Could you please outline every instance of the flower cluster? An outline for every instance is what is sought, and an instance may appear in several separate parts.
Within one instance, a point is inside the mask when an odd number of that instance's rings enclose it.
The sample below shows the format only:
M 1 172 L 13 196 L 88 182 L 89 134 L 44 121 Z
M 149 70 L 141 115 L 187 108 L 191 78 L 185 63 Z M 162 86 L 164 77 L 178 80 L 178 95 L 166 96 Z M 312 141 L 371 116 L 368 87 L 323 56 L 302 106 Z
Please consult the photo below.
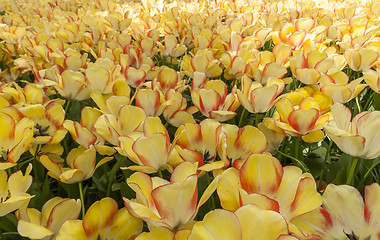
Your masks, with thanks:
M 0 2 L 0 217 L 0 231 L 32 239 L 169 239 L 279 239 L 380 239 L 380 188 L 379 184 L 380 144 L 380 3 L 376 1 L 246 0 L 227 1 L 221 0 L 171 1 L 157 0 L 128 1 L 114 0 L 18 0 Z

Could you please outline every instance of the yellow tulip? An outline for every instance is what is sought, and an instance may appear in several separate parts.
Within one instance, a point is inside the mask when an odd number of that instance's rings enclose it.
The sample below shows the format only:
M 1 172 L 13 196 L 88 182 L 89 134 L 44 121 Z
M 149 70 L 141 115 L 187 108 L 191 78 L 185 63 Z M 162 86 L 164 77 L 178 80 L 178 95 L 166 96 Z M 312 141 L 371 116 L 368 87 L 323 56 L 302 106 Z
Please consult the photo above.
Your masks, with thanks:
M 192 164 L 188 162 L 184 162 L 177 166 L 174 170 L 171 176 L 170 182 L 164 179 L 156 177 L 151 178 L 150 176 L 144 173 L 137 172 L 131 175 L 127 180 L 128 185 L 136 192 L 136 200 L 124 199 L 126 207 L 132 216 L 142 219 L 151 227 L 165 227 L 171 229 L 184 225 L 192 221 L 200 207 L 205 203 L 215 190 L 218 182 L 219 177 L 215 178 L 209 185 L 198 202 L 198 186 L 197 163 Z
M 54 100 L 45 103 L 44 105 L 38 104 L 31 105 L 19 108 L 20 112 L 24 114 L 24 116 L 34 121 L 34 130 L 33 139 L 31 144 L 43 145 L 44 144 L 55 144 L 60 143 L 65 136 L 67 132 L 67 130 L 63 128 L 63 124 L 65 116 L 65 112 L 61 105 L 60 101 Z
M 267 112 L 274 105 L 277 100 L 277 96 L 283 91 L 285 85 L 283 81 L 272 77 L 267 80 L 266 86 L 264 86 L 258 82 L 253 82 L 248 76 L 244 75 L 241 80 L 241 90 L 236 91 L 238 98 L 242 106 L 250 112 L 253 113 L 260 113 Z
M 165 99 L 162 92 L 158 90 L 146 89 L 138 89 L 135 95 L 135 106 L 143 109 L 147 116 L 160 116 L 164 110 L 167 105 L 168 107 L 171 103 L 171 101 L 165 101 Z
M 316 239 L 378 239 L 380 232 L 380 217 L 378 209 L 378 198 L 380 195 L 380 187 L 376 182 L 365 187 L 365 192 L 364 201 L 359 191 L 352 186 L 344 185 L 339 185 L 329 184 L 323 194 L 323 204 L 321 209 L 308 213 L 303 216 L 299 219 L 299 226 L 303 226 L 302 230 L 310 236 Z
M 30 174 L 33 165 L 29 164 L 26 170 L 24 176 L 21 171 L 14 172 L 8 179 L 8 173 L 4 170 L 0 170 L 0 216 L 4 216 L 24 206 L 26 207 L 33 196 L 32 196 L 26 192 L 32 184 L 32 177 Z
M 176 92 L 175 90 L 171 89 L 169 89 L 166 94 L 166 101 L 168 101 L 172 102 L 172 104 L 166 107 L 163 112 L 163 116 L 167 122 L 173 126 L 178 127 L 187 123 L 195 123 L 195 121 L 192 115 L 199 110 L 194 106 L 192 106 L 186 109 L 187 105 L 186 99 L 184 98 L 180 92 Z
M 20 235 L 32 239 L 55 239 L 62 224 L 68 220 L 72 220 L 76 219 L 79 215 L 81 207 L 80 199 L 75 200 L 66 198 L 66 199 L 59 197 L 54 197 L 46 202 L 43 206 L 41 212 L 36 209 L 32 208 L 24 208 L 19 210 L 16 214 L 18 218 L 18 224 L 17 229 Z
M 214 119 L 219 122 L 226 121 L 233 118 L 236 114 L 234 111 L 241 105 L 233 93 L 228 94 L 227 86 L 223 81 L 219 80 L 212 80 L 205 83 L 201 88 L 197 88 L 191 91 L 191 97 L 194 104 L 200 111 L 206 117 Z
M 222 125 L 218 122 L 212 119 L 204 119 L 200 124 L 190 123 L 185 124 L 180 126 L 177 130 L 175 134 L 175 139 L 177 139 L 175 148 L 180 157 L 186 162 L 190 162 L 193 163 L 198 162 L 199 170 L 206 171 L 210 171 L 215 169 L 219 169 L 230 166 L 230 163 L 227 158 L 217 161 L 215 161 L 217 150 L 219 146 L 222 136 Z
M 324 130 L 329 137 L 333 140 L 342 151 L 352 156 L 367 159 L 374 159 L 380 155 L 380 149 L 378 146 L 379 137 L 374 129 L 378 129 L 380 125 L 380 111 L 375 111 L 369 112 L 365 111 L 358 114 L 351 121 L 351 111 L 346 107 L 340 103 L 336 103 L 331 107 L 334 120 L 330 121 L 328 125 L 324 127 Z
M 359 50 L 353 49 L 348 49 L 344 54 L 348 64 L 352 70 L 357 71 L 366 71 L 370 69 L 375 63 L 378 59 L 379 57 L 379 53 L 378 53 L 373 50 L 365 48 L 360 48 Z
M 245 162 L 239 170 L 234 168 L 227 169 L 222 174 L 217 189 L 221 205 L 225 209 L 233 211 L 244 205 L 252 204 L 257 206 L 262 209 L 271 210 L 278 213 L 287 221 L 293 232 L 301 237 L 303 235 L 292 222 L 299 217 L 320 207 L 322 203 L 322 199 L 317 191 L 315 182 L 311 174 L 307 173 L 302 173 L 302 170 L 294 166 L 290 166 L 282 167 L 277 159 L 269 155 L 252 154 Z
M 186 75 L 192 78 L 194 78 L 194 74 L 197 72 L 204 73 L 208 78 L 216 77 L 220 76 L 222 74 L 222 70 L 220 66 L 219 65 L 219 61 L 216 59 L 211 51 L 207 49 L 203 49 L 205 50 L 198 50 L 194 57 L 190 57 L 190 55 L 185 55 L 182 60 L 181 65 L 181 66 L 183 70 Z
M 61 163 L 57 163 L 51 159 L 47 155 L 43 155 L 40 157 L 40 161 L 48 171 L 48 175 L 62 182 L 70 184 L 80 182 L 86 180 L 92 176 L 97 168 L 103 164 L 113 159 L 113 157 L 106 157 L 102 159 L 96 164 L 96 152 L 95 148 L 92 144 L 89 149 L 80 146 L 71 150 L 67 156 L 66 162 L 69 167 L 63 167 L 63 160 Z
M 23 114 L 13 106 L 9 106 L 0 110 L 0 126 L 7 126 L 0 129 L 0 148 L 1 156 L 0 169 L 6 169 L 10 167 L 14 166 L 19 159 L 22 154 L 29 149 L 33 136 L 34 126 L 33 121 L 27 118 L 23 117 Z
M 111 198 L 107 197 L 93 203 L 87 211 L 83 219 L 84 220 L 69 220 L 64 223 L 60 229 L 58 234 L 55 240 L 91 240 L 95 239 L 106 240 L 108 239 L 121 240 L 129 239 L 142 232 L 143 222 L 139 219 L 131 216 L 125 208 L 118 209 L 116 201 Z
M 139 166 L 131 166 L 127 168 L 136 171 L 140 171 L 148 173 L 153 173 L 158 171 L 165 167 L 170 169 L 169 163 L 174 145 L 170 145 L 170 137 L 164 125 L 163 125 L 158 117 L 148 117 L 144 122 L 142 131 L 137 131 L 125 137 L 119 137 L 120 147 L 116 149 L 123 155 L 128 157 L 131 160 Z
M 231 240 L 243 240 L 247 239 L 262 240 L 272 239 L 275 240 L 287 239 L 286 236 L 290 237 L 289 239 L 297 239 L 299 238 L 293 237 L 289 234 L 288 225 L 285 219 L 278 213 L 268 210 L 264 210 L 254 205 L 248 205 L 241 207 L 234 212 L 232 212 L 222 209 L 216 209 L 206 214 L 203 220 L 195 224 L 189 236 L 188 240 L 206 240 L 210 239 Z

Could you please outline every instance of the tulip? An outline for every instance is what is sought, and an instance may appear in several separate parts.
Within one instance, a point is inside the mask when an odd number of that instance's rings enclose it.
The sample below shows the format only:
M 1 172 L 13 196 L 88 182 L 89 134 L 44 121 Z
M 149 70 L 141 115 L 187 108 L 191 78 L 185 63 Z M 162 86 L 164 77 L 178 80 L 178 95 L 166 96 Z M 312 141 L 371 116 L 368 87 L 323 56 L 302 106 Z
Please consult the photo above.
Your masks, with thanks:
M 131 215 L 141 219 L 148 223 L 149 227 L 164 227 L 172 229 L 191 222 L 194 218 L 201 205 L 203 205 L 212 194 L 215 191 L 219 177 L 215 178 L 209 185 L 198 202 L 198 186 L 197 163 L 192 164 L 188 162 L 184 162 L 177 166 L 174 170 L 171 176 L 170 182 L 164 179 L 156 177 L 151 178 L 150 176 L 144 173 L 137 172 L 133 174 L 127 180 L 128 185 L 136 192 L 136 201 L 134 201 L 124 198 L 126 207 Z
M 363 77 L 365 81 L 371 89 L 375 92 L 380 93 L 380 68 L 376 68 L 376 71 L 371 69 L 368 70 L 364 72 L 363 73 L 364 76 Z
M 231 119 L 237 114 L 234 111 L 238 108 L 240 104 L 236 98 L 233 93 L 227 94 L 228 93 L 226 84 L 220 80 L 213 80 L 205 83 L 203 87 L 192 90 L 191 95 L 192 100 L 195 106 L 199 109 L 202 114 L 208 118 L 211 118 L 221 122 Z
M 322 199 L 316 189 L 315 181 L 310 173 L 302 173 L 301 169 L 294 166 L 290 166 L 282 167 L 278 160 L 270 155 L 260 154 L 252 154 L 244 163 L 239 170 L 234 168 L 227 169 L 222 174 L 217 189 L 221 205 L 225 209 L 233 211 L 244 205 L 252 204 L 266 210 L 271 210 L 280 214 L 288 223 L 291 230 L 299 236 L 303 235 L 293 223 L 293 221 L 304 214 L 312 211 L 320 207 L 322 203 Z
M 166 106 L 170 105 L 172 101 L 165 101 L 164 97 L 162 92 L 150 89 L 138 89 L 135 95 L 135 106 L 143 109 L 147 116 L 160 116 L 164 110 Z
M 373 50 L 365 48 L 361 48 L 358 50 L 352 49 L 348 49 L 344 54 L 348 64 L 352 70 L 357 71 L 364 71 L 362 72 L 369 70 L 375 63 L 378 60 L 379 54 Z
M 329 184 L 323 194 L 323 204 L 321 209 L 308 213 L 301 217 L 299 222 L 302 230 L 314 239 L 378 239 L 380 232 L 380 216 L 378 210 L 378 198 L 380 195 L 380 187 L 376 182 L 365 187 L 364 195 L 364 201 L 359 191 L 352 186 L 344 185 L 339 185 Z
M 330 108 L 331 100 L 327 96 L 315 91 L 310 88 L 306 88 L 290 93 L 278 101 L 276 105 L 277 112 L 274 115 L 274 124 L 283 130 L 287 135 L 294 136 L 302 136 L 302 139 L 307 142 L 316 142 L 321 141 L 324 135 L 321 129 L 325 126 L 330 118 L 330 114 L 326 111 Z
M 165 35 L 164 42 L 164 46 L 159 42 L 157 42 L 157 44 L 160 48 L 161 52 L 161 55 L 166 56 L 172 57 L 173 58 L 177 58 L 181 56 L 187 51 L 187 48 L 184 44 L 183 46 L 184 37 L 182 40 L 178 45 L 177 40 L 175 36 L 171 34 L 167 34 L 169 35 Z
M 116 201 L 111 198 L 107 197 L 93 203 L 87 211 L 83 219 L 84 220 L 69 220 L 64 223 L 60 229 L 58 234 L 55 240 L 72 240 L 76 239 L 85 240 L 99 239 L 104 240 L 109 239 L 120 240 L 129 239 L 141 233 L 143 226 L 143 222 L 137 218 L 132 217 L 125 208 L 118 209 Z
M 170 144 L 170 138 L 166 129 L 158 117 L 148 117 L 144 122 L 142 132 L 134 132 L 128 136 L 119 138 L 120 148 L 117 148 L 120 154 L 127 156 L 130 160 L 139 165 L 140 166 L 131 166 L 127 168 L 136 171 L 142 171 L 148 173 L 153 173 L 158 171 L 164 167 L 170 169 L 169 163 L 173 155 L 170 154 L 175 146 Z
M 317 49 L 306 54 L 301 53 L 303 52 L 298 52 L 294 57 L 290 58 L 290 67 L 292 72 L 296 78 L 300 81 L 305 84 L 317 84 L 320 78 L 322 73 L 326 73 L 333 65 L 334 63 L 333 59 L 329 58 L 325 52 L 321 52 Z
M 80 182 L 86 180 L 92 176 L 97 168 L 103 164 L 113 159 L 113 157 L 106 157 L 102 159 L 96 164 L 96 152 L 95 148 L 91 145 L 89 149 L 80 146 L 71 150 L 67 156 L 66 162 L 69 167 L 64 167 L 62 163 L 57 163 L 51 159 L 46 155 L 42 155 L 40 158 L 40 162 L 46 167 L 48 171 L 48 175 L 62 182 L 70 184 Z
M 187 240 L 190 233 L 190 230 L 184 229 L 177 230 L 174 234 L 174 231 L 164 227 L 155 227 L 157 228 L 153 228 L 150 232 L 144 232 L 139 235 L 134 239 L 137 240 Z
M 348 83 L 349 77 L 343 72 L 336 69 L 330 69 L 326 74 L 322 74 L 320 80 L 319 80 L 321 87 L 320 91 L 328 96 L 332 99 L 334 103 L 345 103 L 351 100 L 357 96 L 366 86 L 365 84 L 361 84 L 362 78 L 356 79 Z
M 100 116 L 94 125 L 97 133 L 110 143 L 116 146 L 120 145 L 118 140 L 120 136 L 127 136 L 133 132 L 139 129 L 146 117 L 144 110 L 138 107 L 129 105 L 124 105 L 126 106 L 121 107 L 116 117 L 111 114 L 104 114 Z
M 192 115 L 199 110 L 194 106 L 192 106 L 187 109 L 186 108 L 187 104 L 186 100 L 182 95 L 180 92 L 176 92 L 175 90 L 171 89 L 170 88 L 166 94 L 166 100 L 172 102 L 172 104 L 166 107 L 163 112 L 163 116 L 167 122 L 173 126 L 178 127 L 187 123 L 195 123 L 195 121 Z
M 342 151 L 352 156 L 367 159 L 374 159 L 380 155 L 380 149 L 378 146 L 379 136 L 374 129 L 378 129 L 380 126 L 380 111 L 371 111 L 373 112 L 364 111 L 358 114 L 351 121 L 351 111 L 346 107 L 340 103 L 336 103 L 331 107 L 334 120 L 330 121 L 328 125 L 324 127 L 324 130 L 329 137 L 333 140 Z
M 43 206 L 41 212 L 36 209 L 32 208 L 28 208 L 20 209 L 16 214 L 18 218 L 18 224 L 17 229 L 20 235 L 24 237 L 28 237 L 30 239 L 45 239 L 43 240 L 55 239 L 62 224 L 68 220 L 72 220 L 76 219 L 79 215 L 81 207 L 80 199 L 75 200 L 66 198 L 66 199 L 59 197 L 54 197 L 46 202 Z
M 0 169 L 6 169 L 10 167 L 14 166 L 19 159 L 22 154 L 29 149 L 31 142 L 33 138 L 33 132 L 34 130 L 33 121 L 27 118 L 23 117 L 22 113 L 12 106 L 4 108 L 0 110 L 0 126 L 7 126 L 0 129 L 0 148 L 1 156 Z
M 253 154 L 259 154 L 263 153 L 266 149 L 267 145 L 265 135 L 256 128 L 248 125 L 244 127 L 239 129 L 236 125 L 224 124 L 222 127 L 222 138 L 220 146 L 219 144 L 218 154 L 222 159 L 226 159 L 231 162 L 231 166 L 237 167 L 241 166 L 248 157 Z
M 31 144 L 36 144 L 40 145 L 45 144 L 55 144 L 60 143 L 65 136 L 67 132 L 67 130 L 63 128 L 63 124 L 65 113 L 59 101 L 55 100 L 51 100 L 43 105 L 39 104 L 31 105 L 25 107 L 19 108 L 20 112 L 24 114 L 29 119 L 33 120 L 34 124 L 34 130 L 33 139 Z
M 278 213 L 268 210 L 264 210 L 254 205 L 247 205 L 237 209 L 234 213 L 223 209 L 216 209 L 206 214 L 203 220 L 195 224 L 189 236 L 189 240 L 223 239 L 234 240 L 252 239 L 257 240 L 278 239 L 276 240 L 287 239 L 286 236 L 291 237 L 288 239 L 299 239 L 290 235 L 289 234 L 288 225 L 284 218 Z M 271 231 L 267 231 L 270 227 Z
M 210 119 L 204 119 L 200 124 L 190 123 L 180 126 L 177 130 L 175 134 L 175 139 L 177 139 L 175 148 L 178 153 L 183 160 L 184 161 L 193 163 L 198 161 L 199 170 L 210 171 L 216 169 L 220 169 L 229 166 L 230 162 L 225 158 L 220 161 L 214 161 L 216 157 L 217 150 L 219 146 L 222 136 L 222 125 L 214 120 Z
M 215 59 L 213 54 L 210 50 L 206 49 L 202 50 L 198 50 L 194 57 L 191 58 L 189 55 L 185 55 L 182 60 L 181 65 L 181 67 L 186 75 L 194 79 L 194 75 L 197 71 L 198 72 L 206 74 L 206 76 L 210 78 L 219 76 L 222 74 L 222 70 L 217 59 Z
M 24 176 L 21 171 L 18 171 L 9 176 L 5 170 L 0 170 L 0 216 L 4 216 L 18 209 L 23 206 L 27 206 L 30 200 L 33 196 L 27 193 L 26 192 L 32 184 L 32 177 L 30 174 L 33 165 L 29 164 L 26 170 Z
M 236 91 L 239 101 L 245 109 L 252 113 L 260 113 L 267 112 L 275 104 L 277 96 L 283 91 L 285 85 L 283 81 L 278 79 L 273 78 L 269 78 L 267 82 L 265 87 L 257 82 L 253 82 L 248 76 L 244 75 L 241 80 L 242 80 L 242 85 L 241 90 Z

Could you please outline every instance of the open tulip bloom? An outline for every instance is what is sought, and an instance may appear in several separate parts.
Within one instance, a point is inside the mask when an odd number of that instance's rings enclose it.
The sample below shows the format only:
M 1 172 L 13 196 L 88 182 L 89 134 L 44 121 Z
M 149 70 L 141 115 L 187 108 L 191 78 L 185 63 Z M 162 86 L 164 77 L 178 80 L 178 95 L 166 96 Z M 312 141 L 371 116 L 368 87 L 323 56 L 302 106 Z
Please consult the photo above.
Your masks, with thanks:
M 22 0 L 0 1 L 0 238 L 12 239 L 71 240 L 356 240 L 380 240 L 380 0 L 232 0 L 149 0 L 133 1 L 111 0 Z

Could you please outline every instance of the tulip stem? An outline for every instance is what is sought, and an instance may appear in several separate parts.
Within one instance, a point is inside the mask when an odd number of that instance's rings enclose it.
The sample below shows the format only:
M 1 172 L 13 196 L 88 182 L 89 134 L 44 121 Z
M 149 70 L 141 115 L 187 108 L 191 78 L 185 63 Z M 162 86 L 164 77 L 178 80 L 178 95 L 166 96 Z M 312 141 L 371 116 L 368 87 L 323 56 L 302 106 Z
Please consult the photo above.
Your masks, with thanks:
M 210 198 L 211 198 L 211 201 L 212 209 L 216 209 L 216 206 L 213 194 L 212 194 Z M 209 174 L 211 173 L 207 172 L 206 175 L 206 177 L 208 185 L 208 187 L 211 183 L 210 175 Z
M 83 190 L 82 182 L 78 182 L 79 191 L 81 203 L 82 217 L 82 219 L 84 219 L 85 213 L 84 199 Z
M 65 118 L 66 120 L 68 118 L 68 114 L 69 106 L 71 102 L 70 103 L 70 99 L 66 99 L 65 114 Z
M 329 146 L 328 144 L 328 149 L 327 149 L 324 161 L 320 174 L 319 178 L 318 187 L 317 189 L 320 190 L 324 175 L 326 167 L 327 161 L 328 157 L 329 159 L 331 149 L 332 147 L 333 142 L 330 138 Z
M 111 193 L 112 185 L 113 182 L 116 176 L 117 172 L 120 168 L 122 160 L 123 160 L 123 156 L 119 158 L 116 163 L 112 168 L 110 174 L 109 181 L 107 187 L 107 196 L 109 197 Z
M 296 158 L 284 153 L 277 149 L 276 151 L 282 155 L 288 158 L 289 158 L 300 165 L 304 172 L 309 172 L 309 171 L 306 165 L 304 165 L 301 161 Z
M 258 128 L 259 120 L 259 113 L 255 113 L 255 127 Z
M 359 159 L 358 157 L 354 157 L 349 173 L 346 183 L 346 185 L 351 185 L 352 183 L 353 178 L 357 164 Z
M 366 173 L 359 183 L 358 186 L 358 188 L 361 188 L 364 184 L 365 181 L 373 170 L 373 169 L 379 165 L 380 165 L 380 161 L 376 161 L 378 162 L 374 163 Z
M 359 113 L 362 111 L 359 100 L 359 95 L 358 97 L 357 95 L 355 99 L 358 110 L 358 114 Z
M 245 116 L 247 111 L 244 107 L 243 110 L 240 116 L 238 127 L 241 128 L 245 119 Z

